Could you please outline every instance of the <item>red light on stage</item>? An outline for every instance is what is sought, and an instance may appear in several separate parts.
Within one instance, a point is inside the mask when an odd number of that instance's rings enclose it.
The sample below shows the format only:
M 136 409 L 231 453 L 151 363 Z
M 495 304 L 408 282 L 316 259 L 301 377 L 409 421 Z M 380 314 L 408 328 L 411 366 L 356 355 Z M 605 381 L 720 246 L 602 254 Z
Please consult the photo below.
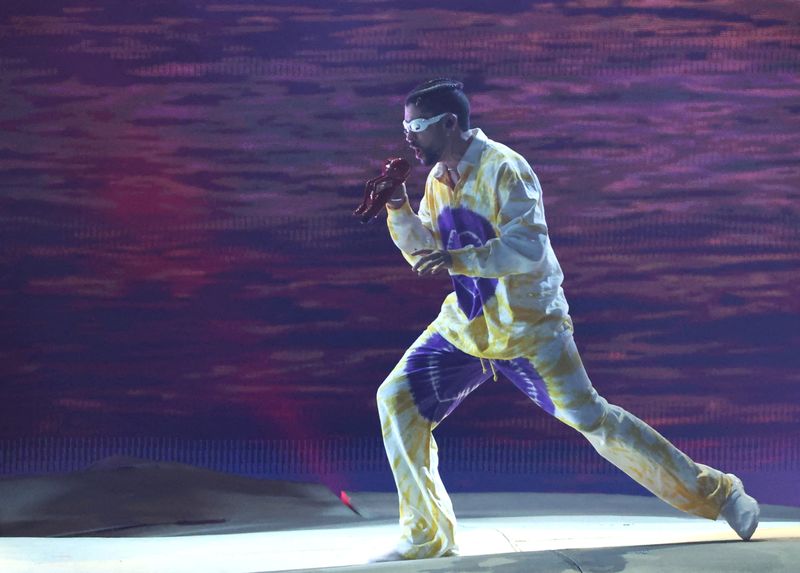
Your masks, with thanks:
M 360 512 L 353 506 L 351 500 L 348 495 L 344 490 L 341 490 L 339 496 L 340 500 L 351 510 L 358 515 L 361 516 Z

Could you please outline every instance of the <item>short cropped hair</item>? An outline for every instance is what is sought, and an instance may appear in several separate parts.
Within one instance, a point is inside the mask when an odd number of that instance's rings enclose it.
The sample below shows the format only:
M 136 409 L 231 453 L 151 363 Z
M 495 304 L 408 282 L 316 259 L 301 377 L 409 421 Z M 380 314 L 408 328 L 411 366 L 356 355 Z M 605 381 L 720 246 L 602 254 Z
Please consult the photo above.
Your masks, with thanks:
M 413 104 L 421 110 L 434 116 L 443 113 L 454 113 L 458 118 L 458 123 L 461 130 L 466 131 L 470 129 L 470 105 L 468 99 L 464 93 L 462 83 L 451 79 L 443 78 L 437 78 L 423 83 L 414 88 L 406 97 L 405 105 Z

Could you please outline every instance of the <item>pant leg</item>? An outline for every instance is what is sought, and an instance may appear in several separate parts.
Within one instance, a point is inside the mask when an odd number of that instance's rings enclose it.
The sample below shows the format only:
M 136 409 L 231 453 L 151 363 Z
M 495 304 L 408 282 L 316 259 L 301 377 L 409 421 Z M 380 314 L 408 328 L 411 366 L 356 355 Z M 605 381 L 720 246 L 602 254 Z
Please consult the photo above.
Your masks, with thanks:
M 412 345 L 379 388 L 377 400 L 384 444 L 398 490 L 401 533 L 401 540 L 397 550 L 407 558 L 420 558 L 440 556 L 456 548 L 455 535 L 456 521 L 451 502 L 438 473 L 437 445 L 431 432 L 468 394 L 486 380 L 490 374 L 484 373 L 479 360 L 457 350 L 430 326 Z
M 496 368 L 545 410 L 582 433 L 589 441 L 598 453 L 661 499 L 685 512 L 715 520 L 732 487 L 731 479 L 718 470 L 696 463 L 643 421 L 618 406 L 612 405 L 599 395 L 593 387 L 584 368 L 573 339 L 571 322 L 567 320 L 551 340 L 540 345 L 534 355 L 508 361 L 494 361 Z

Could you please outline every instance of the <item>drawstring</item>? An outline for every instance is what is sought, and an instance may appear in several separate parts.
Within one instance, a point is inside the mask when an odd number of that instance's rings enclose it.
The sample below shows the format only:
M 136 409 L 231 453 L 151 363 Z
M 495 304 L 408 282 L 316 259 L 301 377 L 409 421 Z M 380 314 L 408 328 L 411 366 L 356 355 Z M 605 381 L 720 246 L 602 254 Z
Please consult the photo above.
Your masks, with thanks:
M 492 377 L 494 381 L 497 381 L 497 374 L 494 365 L 491 360 L 486 359 L 489 363 L 492 373 Z M 483 374 L 487 373 L 487 371 L 484 364 L 484 359 L 480 357 L 479 358 Z

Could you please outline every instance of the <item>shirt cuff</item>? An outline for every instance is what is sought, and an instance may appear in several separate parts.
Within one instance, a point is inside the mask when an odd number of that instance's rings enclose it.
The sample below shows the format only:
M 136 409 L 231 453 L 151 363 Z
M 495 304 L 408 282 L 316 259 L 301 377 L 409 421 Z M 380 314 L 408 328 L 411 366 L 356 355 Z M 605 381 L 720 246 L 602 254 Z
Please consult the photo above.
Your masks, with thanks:
M 471 246 L 462 248 L 450 250 L 447 251 L 450 256 L 452 264 L 449 274 L 470 276 L 474 273 L 470 270 L 475 267 L 475 248 Z
M 387 204 L 386 210 L 389 217 L 401 216 L 406 215 L 414 215 L 413 211 L 411 208 L 410 203 L 407 198 L 404 203 L 398 208 L 390 208 Z

